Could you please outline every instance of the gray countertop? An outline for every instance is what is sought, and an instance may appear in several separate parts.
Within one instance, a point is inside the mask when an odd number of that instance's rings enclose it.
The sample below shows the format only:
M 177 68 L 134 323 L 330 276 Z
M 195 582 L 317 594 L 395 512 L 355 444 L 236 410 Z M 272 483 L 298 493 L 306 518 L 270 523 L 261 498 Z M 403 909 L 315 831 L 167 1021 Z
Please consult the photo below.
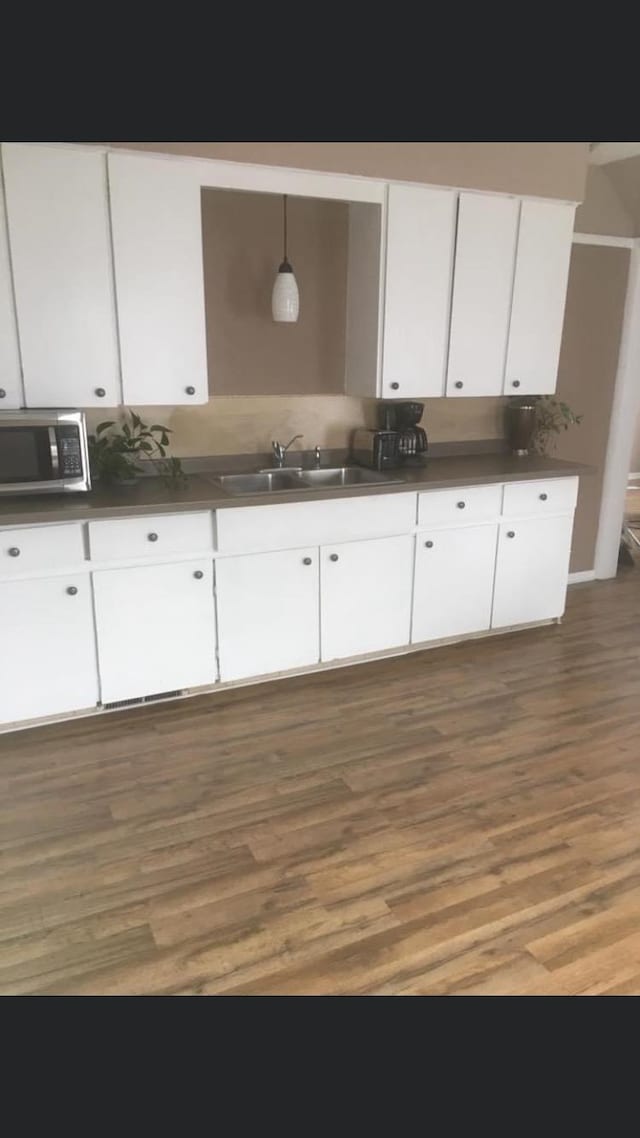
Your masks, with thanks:
M 535 455 L 519 457 L 503 454 L 456 455 L 430 458 L 424 467 L 404 469 L 393 473 L 393 477 L 404 479 L 390 484 L 319 489 L 237 496 L 225 492 L 215 481 L 215 471 L 190 474 L 185 488 L 169 490 L 159 477 L 143 477 L 134 487 L 103 486 L 86 493 L 63 495 L 14 496 L 0 497 L 0 526 L 4 526 L 121 517 L 250 506 L 413 491 L 570 476 L 593 473 L 593 467 Z M 239 469 L 230 457 L 228 468 Z

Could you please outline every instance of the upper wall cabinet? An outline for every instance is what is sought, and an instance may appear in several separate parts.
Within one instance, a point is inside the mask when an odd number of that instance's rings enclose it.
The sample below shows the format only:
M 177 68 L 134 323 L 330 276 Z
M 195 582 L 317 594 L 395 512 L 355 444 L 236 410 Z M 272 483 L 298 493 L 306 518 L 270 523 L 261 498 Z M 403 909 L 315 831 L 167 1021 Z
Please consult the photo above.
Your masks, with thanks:
M 26 403 L 29 407 L 115 405 L 121 400 L 111 260 L 105 153 L 85 149 L 68 149 L 26 144 L 2 145 L 8 225 Z
M 520 202 L 513 198 L 463 192 L 460 197 L 451 319 L 449 358 L 446 395 L 459 397 L 500 395 L 503 389 Z
M 207 403 L 208 393 L 200 182 L 191 163 L 162 158 L 110 153 L 108 157 L 112 220 L 115 275 L 120 337 L 124 403 L 167 405 Z
M 555 392 L 572 242 L 575 205 L 542 201 L 523 201 L 521 211 L 504 390 L 505 395 Z
M 444 395 L 451 279 L 455 231 L 456 194 L 452 191 L 393 185 L 389 187 L 382 388 L 381 393 L 384 398 L 438 397 Z
M 0 179 L 0 410 L 19 408 L 23 402 L 21 371 L 8 244 L 4 198 L 1 177 Z

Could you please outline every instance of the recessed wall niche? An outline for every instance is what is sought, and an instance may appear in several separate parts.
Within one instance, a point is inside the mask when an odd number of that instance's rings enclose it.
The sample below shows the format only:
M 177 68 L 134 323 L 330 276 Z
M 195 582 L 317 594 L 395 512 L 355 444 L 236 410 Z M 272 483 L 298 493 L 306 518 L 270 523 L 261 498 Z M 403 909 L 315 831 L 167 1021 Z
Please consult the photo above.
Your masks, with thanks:
M 275 395 L 344 394 L 345 388 L 349 206 L 347 202 L 288 197 L 288 253 L 300 288 L 300 317 L 296 324 L 276 324 L 271 317 L 271 292 L 283 249 L 283 201 L 281 195 L 207 189 L 202 190 L 203 255 L 206 310 L 209 387 L 212 395 Z

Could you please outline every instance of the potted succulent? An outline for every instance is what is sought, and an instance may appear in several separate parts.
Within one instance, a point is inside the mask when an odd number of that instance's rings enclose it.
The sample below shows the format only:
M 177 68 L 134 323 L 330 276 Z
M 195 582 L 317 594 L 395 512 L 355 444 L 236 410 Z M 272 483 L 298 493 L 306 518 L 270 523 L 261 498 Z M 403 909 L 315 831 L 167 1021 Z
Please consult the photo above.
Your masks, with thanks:
M 140 460 L 150 461 L 161 476 L 173 487 L 184 484 L 185 478 L 179 458 L 166 456 L 171 429 L 161 424 L 148 425 L 133 410 L 125 410 L 121 424 L 114 420 L 102 421 L 88 440 L 92 479 L 122 485 L 134 485 L 143 471 Z
M 555 446 L 554 436 L 574 425 L 580 425 L 583 415 L 574 413 L 567 403 L 553 396 L 535 395 L 512 398 L 507 407 L 507 435 L 513 453 L 520 455 L 528 455 L 531 451 L 543 455 Z

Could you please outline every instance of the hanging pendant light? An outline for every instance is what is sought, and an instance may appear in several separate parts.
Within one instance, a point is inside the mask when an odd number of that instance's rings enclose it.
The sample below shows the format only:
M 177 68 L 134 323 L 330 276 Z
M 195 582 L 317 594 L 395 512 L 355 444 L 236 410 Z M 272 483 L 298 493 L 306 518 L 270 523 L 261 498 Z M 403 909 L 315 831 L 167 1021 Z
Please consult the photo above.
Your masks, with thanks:
M 274 284 L 272 294 L 272 317 L 275 322 L 293 323 L 297 321 L 299 316 L 299 291 L 293 269 L 287 257 L 287 195 L 283 195 L 283 215 L 284 251 L 283 260 L 279 267 Z

